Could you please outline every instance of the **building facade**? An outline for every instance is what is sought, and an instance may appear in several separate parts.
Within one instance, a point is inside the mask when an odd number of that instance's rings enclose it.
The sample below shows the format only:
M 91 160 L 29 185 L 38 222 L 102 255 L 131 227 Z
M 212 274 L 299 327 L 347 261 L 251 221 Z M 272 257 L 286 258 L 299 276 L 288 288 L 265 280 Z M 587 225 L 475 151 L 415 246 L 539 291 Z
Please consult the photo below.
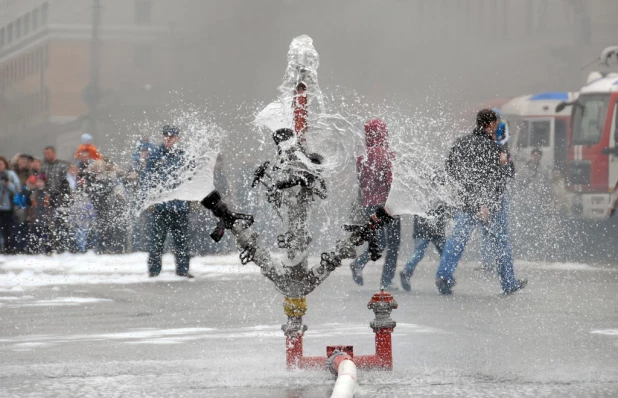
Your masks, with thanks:
M 68 159 L 79 142 L 79 137 L 86 129 L 95 136 L 103 134 L 97 121 L 112 107 L 147 108 L 156 102 L 158 94 L 169 89 L 158 83 L 167 75 L 175 23 L 178 18 L 173 2 L 144 0 L 0 0 L 0 138 L 3 155 L 9 155 L 18 151 L 29 151 L 38 156 L 45 145 L 56 145 L 60 156 Z

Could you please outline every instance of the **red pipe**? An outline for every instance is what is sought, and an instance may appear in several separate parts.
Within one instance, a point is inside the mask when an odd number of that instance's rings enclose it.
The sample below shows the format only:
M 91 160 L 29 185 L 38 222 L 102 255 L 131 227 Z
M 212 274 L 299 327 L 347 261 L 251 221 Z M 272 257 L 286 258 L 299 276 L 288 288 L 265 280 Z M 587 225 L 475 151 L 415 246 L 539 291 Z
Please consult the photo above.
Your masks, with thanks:
M 376 332 L 375 337 L 376 355 L 366 355 L 353 357 L 353 359 L 359 369 L 374 369 L 378 368 L 386 370 L 392 370 L 393 365 L 392 356 L 392 350 L 391 337 L 392 329 L 381 329 Z
M 288 370 L 295 368 L 301 368 L 302 357 L 303 355 L 303 351 L 302 334 L 299 334 L 298 337 L 286 337 L 286 365 Z
M 301 140 L 304 140 L 303 136 L 307 130 L 307 115 L 308 117 L 307 106 L 308 100 L 306 91 L 307 87 L 304 82 L 300 82 L 297 86 L 294 93 L 293 104 L 294 130 Z
M 337 347 L 341 351 L 347 352 L 359 369 L 373 369 L 392 370 L 393 365 L 392 354 L 392 344 L 391 335 L 395 326 L 395 322 L 391 320 L 389 315 L 392 308 L 397 308 L 397 304 L 389 293 L 383 291 L 374 295 L 368 305 L 376 314 L 376 319 L 371 324 L 375 334 L 375 355 L 364 355 L 354 356 L 353 351 L 353 347 Z M 296 368 L 304 369 L 311 368 L 325 368 L 327 357 L 303 357 L 303 332 L 298 332 L 297 337 L 286 337 L 286 362 L 288 370 Z M 328 350 L 332 351 L 335 347 L 327 347 L 327 354 L 329 356 Z M 380 319 L 378 319 L 378 313 L 380 313 Z

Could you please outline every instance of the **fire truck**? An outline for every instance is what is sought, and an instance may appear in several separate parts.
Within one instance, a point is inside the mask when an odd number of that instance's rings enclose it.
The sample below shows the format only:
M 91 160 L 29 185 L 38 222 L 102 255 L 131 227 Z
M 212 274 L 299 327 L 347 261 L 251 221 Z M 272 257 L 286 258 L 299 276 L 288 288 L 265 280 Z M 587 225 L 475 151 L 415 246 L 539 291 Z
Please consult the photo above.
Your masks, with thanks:
M 541 161 L 543 165 L 550 169 L 557 168 L 563 170 L 567 156 L 568 144 L 568 133 L 570 129 L 570 108 L 565 107 L 556 111 L 558 104 L 573 102 L 577 97 L 577 93 L 565 92 L 545 92 L 536 94 L 517 97 L 511 99 L 504 104 L 500 110 L 502 118 L 506 120 L 510 133 L 510 140 L 509 149 L 516 163 L 524 163 L 529 159 L 532 149 L 537 148 L 541 149 L 543 153 Z
M 618 180 L 618 73 L 612 73 L 604 75 L 598 72 L 592 72 L 589 76 L 587 84 L 581 89 L 579 97 L 574 101 L 570 102 L 566 101 L 558 106 L 557 110 L 563 109 L 570 104 L 572 132 L 570 136 L 567 155 L 566 174 L 567 189 L 574 194 L 571 197 L 573 214 L 587 219 L 599 219 L 605 216 L 610 200 L 612 191 Z

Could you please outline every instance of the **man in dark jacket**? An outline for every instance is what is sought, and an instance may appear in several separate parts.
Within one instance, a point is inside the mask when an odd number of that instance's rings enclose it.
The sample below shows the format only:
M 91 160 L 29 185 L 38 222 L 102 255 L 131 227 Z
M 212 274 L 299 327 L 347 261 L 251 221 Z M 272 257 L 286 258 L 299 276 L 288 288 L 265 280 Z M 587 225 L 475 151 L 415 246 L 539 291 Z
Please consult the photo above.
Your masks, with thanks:
M 515 172 L 507 155 L 493 139 L 497 128 L 497 114 L 489 109 L 483 109 L 477 114 L 476 127 L 472 134 L 459 138 L 451 149 L 446 164 L 447 173 L 458 192 L 459 207 L 456 212 L 453 232 L 446 243 L 436 275 L 436 284 L 441 294 L 451 294 L 455 281 L 453 276 L 470 234 L 479 222 L 483 228 L 489 228 L 492 215 L 500 212 L 506 185 L 504 181 Z M 524 287 L 527 281 L 515 279 L 510 244 L 507 233 L 487 230 L 493 236 L 492 243 L 498 249 L 498 270 L 502 288 L 505 294 L 510 294 Z
M 156 277 L 160 273 L 162 265 L 162 256 L 167 232 L 171 234 L 173 251 L 176 261 L 176 275 L 193 278 L 189 271 L 190 254 L 188 244 L 189 212 L 189 201 L 171 200 L 166 202 L 155 204 L 152 210 L 151 236 L 148 263 L 149 277 Z M 153 186 L 163 183 L 165 188 L 174 189 L 180 182 L 182 170 L 187 164 L 185 151 L 178 146 L 180 132 L 178 127 L 167 125 L 162 128 L 164 139 L 163 144 L 152 153 L 148 160 L 146 168 L 146 179 L 148 185 Z

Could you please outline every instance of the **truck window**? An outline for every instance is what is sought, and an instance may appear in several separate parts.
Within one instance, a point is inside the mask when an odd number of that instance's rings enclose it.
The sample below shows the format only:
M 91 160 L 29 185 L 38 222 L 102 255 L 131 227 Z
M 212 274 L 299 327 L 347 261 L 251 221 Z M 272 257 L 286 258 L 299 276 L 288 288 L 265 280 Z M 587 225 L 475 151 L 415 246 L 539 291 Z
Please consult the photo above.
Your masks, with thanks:
M 530 147 L 548 147 L 551 139 L 551 122 L 548 120 L 541 120 L 539 121 L 534 121 L 530 123 Z
M 523 148 L 527 148 L 528 146 L 528 121 L 522 121 L 524 120 L 517 122 L 517 147 L 518 149 Z
M 554 121 L 554 167 L 560 170 L 564 170 L 564 163 L 567 156 L 568 149 L 567 134 L 567 122 L 565 119 L 557 118 Z
M 603 134 L 608 108 L 610 96 L 603 94 L 595 94 L 591 95 L 582 95 L 574 105 L 573 130 L 573 138 L 572 143 L 575 145 L 590 145 L 597 144 L 600 140 Z
M 550 147 L 550 134 L 551 126 L 550 121 L 531 121 L 530 142 L 530 147 Z

